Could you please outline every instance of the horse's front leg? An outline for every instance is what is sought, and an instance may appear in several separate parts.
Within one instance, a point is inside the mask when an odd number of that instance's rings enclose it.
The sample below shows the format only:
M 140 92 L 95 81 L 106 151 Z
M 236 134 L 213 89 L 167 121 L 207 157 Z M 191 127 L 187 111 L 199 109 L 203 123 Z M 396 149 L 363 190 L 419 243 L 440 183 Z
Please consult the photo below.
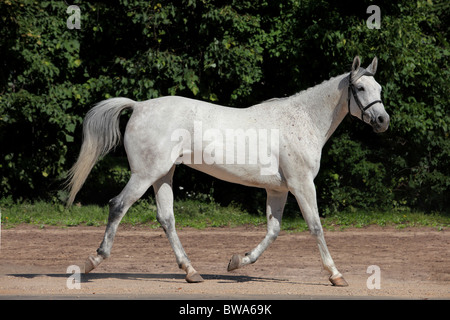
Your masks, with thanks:
M 319 249 L 324 268 L 328 271 L 330 275 L 329 279 L 332 284 L 336 286 L 348 286 L 341 273 L 337 269 L 327 247 L 319 216 L 317 205 L 315 185 L 312 178 L 306 179 L 293 184 L 290 189 L 296 198 L 305 220 L 311 233 L 316 239 Z
M 232 271 L 248 264 L 254 263 L 260 256 L 277 237 L 280 231 L 282 216 L 287 197 L 288 192 L 280 192 L 269 190 L 267 190 L 267 206 L 266 210 L 267 220 L 267 232 L 265 237 L 258 246 L 243 256 L 236 254 L 233 255 L 228 265 L 228 271 Z

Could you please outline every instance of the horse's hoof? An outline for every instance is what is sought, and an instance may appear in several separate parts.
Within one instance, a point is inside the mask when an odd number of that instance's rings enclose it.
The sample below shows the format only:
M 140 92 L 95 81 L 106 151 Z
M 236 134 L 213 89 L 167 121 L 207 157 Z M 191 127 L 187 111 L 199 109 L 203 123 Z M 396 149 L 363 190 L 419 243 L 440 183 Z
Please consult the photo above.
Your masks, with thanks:
M 87 260 L 85 262 L 85 274 L 89 273 L 91 271 L 97 267 L 103 260 L 103 257 L 99 255 L 95 256 L 89 256 Z
M 185 279 L 188 283 L 199 283 L 204 281 L 204 280 L 198 272 L 193 272 L 195 273 L 189 274 L 187 275 Z
M 341 287 L 345 287 L 349 285 L 348 284 L 345 280 L 342 275 L 338 274 L 340 275 L 333 276 L 335 277 L 331 276 L 330 277 L 329 279 L 333 286 Z
M 240 268 L 242 265 L 241 260 L 242 262 L 241 256 L 237 254 L 234 254 L 230 260 L 228 266 L 227 271 L 231 271 Z

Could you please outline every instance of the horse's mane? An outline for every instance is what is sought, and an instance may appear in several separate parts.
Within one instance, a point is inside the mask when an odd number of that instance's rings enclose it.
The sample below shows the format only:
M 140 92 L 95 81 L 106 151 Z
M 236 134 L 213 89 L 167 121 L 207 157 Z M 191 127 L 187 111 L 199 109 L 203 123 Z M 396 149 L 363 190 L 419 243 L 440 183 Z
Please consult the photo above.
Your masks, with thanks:
M 279 98 L 273 98 L 266 100 L 260 103 L 280 101 L 287 100 L 291 98 L 297 98 L 301 96 L 305 95 L 313 91 L 319 87 L 324 85 L 331 81 L 335 80 L 337 78 L 342 76 L 343 74 L 336 76 L 323 81 L 322 82 L 311 87 L 309 87 L 301 91 L 290 96 L 283 97 Z M 365 68 L 360 67 L 355 73 L 350 73 L 351 75 L 351 81 L 353 82 L 365 75 L 368 76 L 375 76 Z
M 323 86 L 329 82 L 330 82 L 336 79 L 337 78 L 343 76 L 341 75 L 337 75 L 339 76 L 332 77 L 328 79 L 323 81 L 320 83 L 308 88 L 301 91 L 291 96 L 292 98 L 297 97 L 308 94 L 309 92 L 313 91 L 318 88 L 318 87 Z
M 261 102 L 261 104 L 268 102 L 272 102 L 288 100 L 288 99 L 297 98 L 301 96 L 305 95 L 313 91 L 319 87 L 324 85 L 329 82 L 334 80 L 337 78 L 343 76 L 341 75 L 337 75 L 339 76 L 332 77 L 326 80 L 322 81 L 322 82 L 311 87 L 309 87 L 294 94 L 289 96 L 278 98 L 272 98 Z

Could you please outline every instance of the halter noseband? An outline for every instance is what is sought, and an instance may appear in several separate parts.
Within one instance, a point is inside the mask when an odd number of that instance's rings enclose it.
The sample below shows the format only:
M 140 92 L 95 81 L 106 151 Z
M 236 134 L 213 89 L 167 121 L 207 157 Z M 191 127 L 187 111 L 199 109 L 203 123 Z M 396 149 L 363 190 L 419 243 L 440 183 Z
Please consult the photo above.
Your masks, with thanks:
M 349 75 L 348 98 L 348 108 L 349 114 L 351 114 L 350 109 L 350 101 L 351 99 L 350 92 L 352 92 L 354 99 L 361 111 L 361 120 L 363 120 L 364 122 L 363 116 L 365 111 L 371 107 L 373 105 L 377 103 L 382 103 L 382 101 L 380 100 L 376 100 L 370 103 L 366 106 L 364 107 L 361 102 L 357 94 L 355 85 L 352 81 L 352 73 L 351 71 Z M 360 79 L 359 78 L 364 75 L 368 75 L 373 76 L 374 74 L 364 69 L 357 73 L 358 77 L 354 80 Z

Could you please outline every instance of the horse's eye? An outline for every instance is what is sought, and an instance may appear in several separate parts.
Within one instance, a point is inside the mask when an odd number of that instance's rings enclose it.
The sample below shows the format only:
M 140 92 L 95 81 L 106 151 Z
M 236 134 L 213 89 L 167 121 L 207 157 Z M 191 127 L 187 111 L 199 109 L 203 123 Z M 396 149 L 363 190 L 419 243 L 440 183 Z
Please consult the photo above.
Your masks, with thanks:
M 365 91 L 364 87 L 358 87 L 358 89 L 357 87 L 358 91 Z

